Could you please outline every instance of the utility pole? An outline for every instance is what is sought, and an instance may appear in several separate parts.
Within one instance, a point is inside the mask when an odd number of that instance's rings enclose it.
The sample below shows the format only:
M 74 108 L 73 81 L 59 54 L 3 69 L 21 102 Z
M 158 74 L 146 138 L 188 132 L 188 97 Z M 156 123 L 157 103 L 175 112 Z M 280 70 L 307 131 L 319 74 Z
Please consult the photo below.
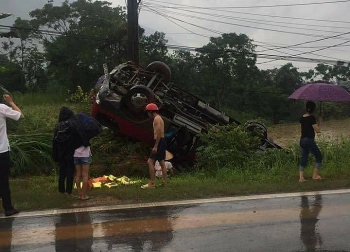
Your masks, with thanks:
M 137 0 L 128 0 L 127 3 L 127 11 L 128 33 L 128 49 L 127 53 L 128 55 L 128 59 L 138 64 L 139 64 L 140 59 L 139 40 L 139 35 L 138 14 L 138 4 Z

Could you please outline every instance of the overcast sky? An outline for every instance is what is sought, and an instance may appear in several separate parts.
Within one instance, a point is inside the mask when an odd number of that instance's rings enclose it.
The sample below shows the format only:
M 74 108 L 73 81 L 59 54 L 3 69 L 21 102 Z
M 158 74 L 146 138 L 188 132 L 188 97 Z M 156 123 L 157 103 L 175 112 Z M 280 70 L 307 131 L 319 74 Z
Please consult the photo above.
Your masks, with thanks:
M 256 49 L 260 54 L 279 55 L 286 55 L 317 59 L 350 61 L 350 21 L 349 15 L 350 7 L 350 1 L 330 0 L 219 0 L 141 0 L 142 6 L 139 17 L 139 23 L 142 27 L 146 27 L 146 31 L 153 32 L 154 30 L 164 32 L 169 40 L 169 44 L 193 47 L 200 47 L 208 43 L 210 36 L 218 36 L 222 33 L 245 33 L 259 45 Z M 41 8 L 48 0 L 0 0 L 0 12 L 8 13 L 28 18 L 28 12 L 36 8 Z M 285 61 L 259 58 L 258 63 L 268 62 L 263 64 L 258 64 L 259 68 L 270 68 L 279 67 L 287 62 Z M 302 71 L 314 68 L 315 64 L 311 63 L 291 61 L 296 66 Z M 109 0 L 113 6 L 126 6 L 126 0 Z M 318 3 L 327 2 L 335 2 L 327 4 L 305 5 L 314 2 Z M 8 19 L 0 20 L 0 24 L 12 21 Z M 297 47 L 280 48 L 297 44 L 302 44 Z M 54 4 L 60 4 L 62 0 L 54 0 Z M 314 54 L 301 54 L 301 53 L 314 51 Z M 275 50 L 265 50 L 274 46 Z M 277 5 L 295 5 L 293 6 L 275 6 Z M 339 35 L 348 32 L 349 34 Z M 321 40 L 317 42 L 310 41 Z

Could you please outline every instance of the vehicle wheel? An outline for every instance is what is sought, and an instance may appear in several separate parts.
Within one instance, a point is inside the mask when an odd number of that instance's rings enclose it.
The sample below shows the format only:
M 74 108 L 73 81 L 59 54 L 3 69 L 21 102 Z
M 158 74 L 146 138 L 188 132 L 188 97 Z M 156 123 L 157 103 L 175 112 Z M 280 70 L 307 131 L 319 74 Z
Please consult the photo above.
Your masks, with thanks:
M 253 135 L 254 136 L 258 137 L 261 141 L 262 146 L 264 143 L 265 145 L 265 141 L 267 138 L 267 129 L 265 125 L 261 123 L 257 122 L 247 122 L 246 124 L 245 122 L 244 128 L 248 129 Z
M 148 103 L 154 103 L 156 100 L 155 96 L 152 90 L 145 86 L 135 86 L 132 88 L 123 96 L 122 101 L 123 105 L 124 105 L 131 111 L 136 114 L 138 114 L 143 113 L 145 108 Z
M 162 75 L 162 79 L 163 83 L 167 84 L 170 81 L 171 77 L 171 71 L 169 67 L 164 63 L 159 61 L 155 61 L 151 63 L 146 67 L 146 70 L 152 72 L 159 73 Z

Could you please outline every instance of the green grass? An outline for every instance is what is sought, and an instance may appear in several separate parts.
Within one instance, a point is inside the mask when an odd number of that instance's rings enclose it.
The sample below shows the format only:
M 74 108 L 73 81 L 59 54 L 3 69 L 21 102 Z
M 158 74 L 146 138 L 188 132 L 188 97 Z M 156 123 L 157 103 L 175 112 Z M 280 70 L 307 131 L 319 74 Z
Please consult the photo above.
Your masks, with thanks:
M 298 183 L 298 165 L 299 157 L 298 146 L 293 146 L 288 153 L 283 151 L 271 150 L 264 154 L 258 154 L 255 159 L 249 160 L 243 168 L 228 167 L 213 171 L 205 169 L 184 173 L 179 173 L 169 179 L 169 185 L 165 188 L 159 187 L 154 190 L 141 190 L 140 185 L 148 182 L 147 167 L 144 162 L 142 168 L 144 176 L 129 177 L 133 180 L 141 180 L 139 184 L 121 186 L 109 188 L 105 187 L 92 189 L 88 194 L 92 199 L 83 202 L 58 193 L 57 186 L 57 176 L 35 176 L 21 177 L 11 180 L 11 185 L 14 204 L 21 210 L 36 210 L 60 208 L 81 207 L 112 204 L 139 203 L 144 202 L 165 201 L 208 198 L 270 193 L 279 193 L 326 190 L 346 188 L 350 186 L 350 171 L 347 160 L 350 149 L 350 142 L 339 146 L 320 142 L 321 149 L 324 154 L 324 165 L 320 174 L 326 178 L 322 181 L 315 181 L 311 180 L 313 159 L 311 157 L 304 175 L 308 181 L 304 183 Z M 96 167 L 100 164 L 94 163 L 90 169 L 97 173 Z M 96 176 L 109 175 L 110 173 L 100 174 Z M 162 179 L 157 179 L 159 185 Z
M 93 164 L 89 173 L 94 177 L 112 174 L 116 176 L 128 175 L 131 179 L 142 180 L 140 184 L 110 188 L 93 189 L 89 193 L 91 200 L 82 202 L 76 199 L 58 193 L 57 176 L 57 165 L 51 161 L 51 143 L 54 127 L 57 121 L 59 110 L 64 105 L 69 106 L 75 112 L 90 112 L 87 102 L 75 103 L 65 102 L 65 97 L 59 94 L 52 93 L 43 95 L 37 94 L 20 95 L 15 93 L 15 101 L 24 112 L 25 118 L 18 122 L 9 122 L 9 134 L 12 151 L 11 156 L 13 161 L 12 174 L 17 176 L 11 179 L 12 198 L 15 206 L 22 210 L 35 210 L 113 204 L 134 203 L 173 200 L 206 198 L 241 195 L 283 192 L 294 192 L 345 188 L 350 186 L 350 172 L 349 165 L 350 141 L 346 139 L 342 139 L 336 143 L 322 141 L 318 143 L 324 156 L 324 164 L 320 175 L 326 177 L 324 181 L 311 181 L 313 157 L 309 159 L 309 165 L 306 170 L 306 183 L 298 183 L 298 164 L 300 157 L 300 150 L 298 145 L 288 146 L 288 152 L 274 149 L 269 149 L 265 154 L 247 153 L 244 157 L 238 148 L 233 152 L 228 151 L 221 157 L 222 153 L 217 149 L 213 152 L 206 152 L 204 158 L 208 158 L 208 162 L 212 163 L 190 172 L 180 173 L 170 179 L 168 187 L 151 190 L 140 190 L 140 185 L 148 182 L 148 169 L 146 163 L 150 148 L 144 144 L 136 142 L 124 137 L 116 137 L 111 131 L 106 130 L 92 141 Z M 233 140 L 224 135 L 228 150 L 238 142 L 245 143 L 243 136 L 239 131 L 237 136 L 232 136 Z M 216 148 L 221 147 L 223 142 L 218 141 Z M 240 162 L 233 155 L 238 155 Z
M 77 199 L 58 193 L 57 186 L 57 177 L 53 176 L 34 176 L 23 178 L 19 178 L 11 180 L 12 195 L 13 201 L 16 207 L 22 210 L 33 210 L 54 209 L 89 206 L 149 202 L 207 198 L 272 193 L 314 191 L 345 188 L 350 186 L 350 176 L 349 172 L 341 175 L 335 174 L 329 171 L 323 171 L 328 175 L 324 181 L 313 181 L 310 179 L 305 183 L 298 183 L 297 169 L 288 172 L 284 179 L 280 178 L 276 180 L 272 174 L 266 174 L 262 180 L 257 178 L 248 178 L 242 181 L 242 177 L 236 180 L 234 177 L 224 180 L 217 178 L 211 178 L 203 176 L 199 172 L 190 174 L 183 174 L 169 179 L 169 184 L 166 188 L 161 187 L 151 190 L 143 190 L 139 187 L 144 183 L 147 183 L 147 179 L 143 178 L 141 183 L 133 185 L 127 185 L 109 188 L 105 187 L 92 189 L 88 194 L 92 198 L 88 201 L 81 202 Z M 307 175 L 311 176 L 310 170 Z

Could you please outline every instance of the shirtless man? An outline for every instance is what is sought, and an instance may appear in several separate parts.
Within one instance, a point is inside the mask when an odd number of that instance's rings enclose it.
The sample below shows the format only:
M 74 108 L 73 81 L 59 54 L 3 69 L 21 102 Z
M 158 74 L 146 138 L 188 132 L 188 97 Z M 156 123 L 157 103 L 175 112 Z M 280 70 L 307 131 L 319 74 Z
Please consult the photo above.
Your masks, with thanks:
M 141 186 L 142 189 L 151 189 L 155 188 L 155 162 L 158 161 L 160 165 L 162 170 L 163 184 L 165 187 L 167 184 L 167 173 L 165 164 L 166 150 L 167 147 L 165 138 L 164 137 L 164 121 L 158 113 L 158 108 L 156 104 L 151 103 L 146 106 L 146 110 L 150 118 L 153 118 L 153 123 L 154 137 L 155 143 L 153 147 L 149 158 L 147 162 L 149 167 L 150 180 L 148 184 Z

